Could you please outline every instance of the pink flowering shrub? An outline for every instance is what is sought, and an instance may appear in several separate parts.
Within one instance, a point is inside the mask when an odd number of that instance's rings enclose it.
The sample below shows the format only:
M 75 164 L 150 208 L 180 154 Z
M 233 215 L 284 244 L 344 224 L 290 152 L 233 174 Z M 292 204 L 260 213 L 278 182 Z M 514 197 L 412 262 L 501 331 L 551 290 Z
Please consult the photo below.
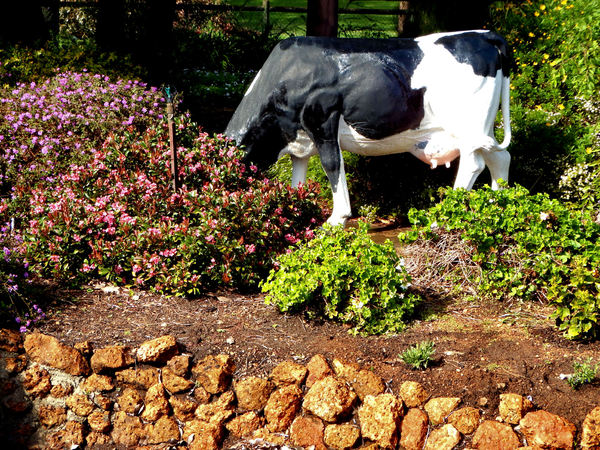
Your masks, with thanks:
M 16 218 L 22 229 L 23 241 L 21 249 L 35 271 L 43 276 L 78 282 L 100 277 L 119 283 L 146 287 L 173 294 L 194 294 L 204 289 L 220 286 L 243 288 L 255 286 L 272 269 L 274 257 L 299 240 L 312 237 L 312 229 L 323 221 L 314 186 L 293 190 L 277 182 L 261 178 L 254 167 L 241 164 L 242 152 L 222 137 L 211 138 L 185 116 L 176 119 L 181 190 L 174 194 L 171 186 L 169 142 L 166 123 L 159 115 L 160 100 L 157 93 L 142 89 L 133 100 L 120 95 L 127 83 L 121 82 L 102 88 L 98 97 L 82 98 L 61 112 L 61 117 L 52 117 L 48 128 L 40 120 L 43 111 L 23 116 L 21 111 L 29 105 L 15 98 L 28 98 L 25 85 L 15 89 L 3 105 L 10 105 L 8 126 L 21 133 L 17 137 L 5 132 L 0 148 L 6 162 L 3 186 L 11 195 L 0 202 L 0 214 Z M 38 127 L 45 142 L 31 141 L 29 130 Z M 65 102 L 62 95 L 55 95 L 50 103 L 60 109 Z M 117 110 L 111 110 L 111 103 L 103 98 L 112 94 Z M 66 83 L 86 77 L 71 73 Z M 43 152 L 44 144 L 53 147 Z M 77 82 L 70 87 L 76 92 Z

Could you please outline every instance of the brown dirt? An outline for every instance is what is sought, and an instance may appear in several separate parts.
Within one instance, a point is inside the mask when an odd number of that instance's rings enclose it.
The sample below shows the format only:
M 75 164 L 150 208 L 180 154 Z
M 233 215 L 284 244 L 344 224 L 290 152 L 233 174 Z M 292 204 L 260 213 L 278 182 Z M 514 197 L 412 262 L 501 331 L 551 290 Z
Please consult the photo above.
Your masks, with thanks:
M 600 342 L 583 343 L 565 340 L 548 318 L 551 309 L 540 304 L 524 303 L 505 304 L 494 302 L 458 300 L 450 296 L 442 300 L 429 299 L 421 310 L 421 320 L 415 320 L 406 332 L 393 336 L 356 337 L 348 334 L 346 326 L 327 322 L 311 322 L 302 317 L 281 314 L 274 307 L 265 305 L 262 296 L 231 293 L 215 293 L 193 300 L 174 298 L 98 285 L 79 291 L 62 291 L 61 301 L 53 306 L 50 318 L 38 327 L 39 331 L 52 335 L 70 344 L 88 340 L 97 348 L 116 344 L 133 345 L 166 334 L 174 335 L 188 352 L 200 357 L 209 354 L 230 353 L 238 366 L 236 376 L 254 375 L 265 376 L 281 361 L 291 359 L 304 364 L 315 354 L 321 353 L 330 360 L 336 357 L 375 370 L 393 390 L 406 380 L 419 381 L 434 396 L 461 396 L 464 404 L 479 407 L 487 418 L 496 418 L 500 393 L 514 392 L 529 397 L 537 407 L 562 416 L 580 427 L 587 413 L 600 404 L 600 381 L 573 390 L 559 375 L 573 373 L 572 362 L 590 357 L 600 363 Z M 411 370 L 398 356 L 407 348 L 423 340 L 433 340 L 436 346 L 436 360 L 433 366 L 421 371 Z

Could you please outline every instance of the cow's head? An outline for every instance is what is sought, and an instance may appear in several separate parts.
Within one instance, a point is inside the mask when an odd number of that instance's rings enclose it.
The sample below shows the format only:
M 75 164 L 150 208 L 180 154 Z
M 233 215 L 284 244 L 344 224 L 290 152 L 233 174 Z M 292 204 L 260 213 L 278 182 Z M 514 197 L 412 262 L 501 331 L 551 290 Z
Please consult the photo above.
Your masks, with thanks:
M 248 97 L 245 97 L 232 118 L 225 132 L 226 135 L 236 141 L 237 145 L 245 147 L 245 162 L 254 164 L 260 169 L 266 169 L 276 162 L 281 151 L 295 135 L 297 126 L 294 128 L 294 120 L 287 119 L 287 114 L 278 107 L 278 103 L 272 96 L 259 107 L 255 104 L 248 105 Z

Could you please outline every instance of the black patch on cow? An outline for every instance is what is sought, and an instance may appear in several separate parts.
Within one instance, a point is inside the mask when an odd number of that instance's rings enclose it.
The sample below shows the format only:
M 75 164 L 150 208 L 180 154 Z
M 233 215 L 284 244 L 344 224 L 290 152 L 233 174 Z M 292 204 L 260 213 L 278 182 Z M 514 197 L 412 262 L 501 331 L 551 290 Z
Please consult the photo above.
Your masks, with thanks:
M 481 76 L 495 76 L 498 70 L 502 69 L 504 77 L 509 75 L 509 52 L 507 42 L 499 35 L 492 32 L 483 33 L 477 32 L 467 32 L 442 37 L 436 40 L 436 44 L 443 45 L 454 57 L 458 62 L 470 65 L 473 69 L 475 74 Z

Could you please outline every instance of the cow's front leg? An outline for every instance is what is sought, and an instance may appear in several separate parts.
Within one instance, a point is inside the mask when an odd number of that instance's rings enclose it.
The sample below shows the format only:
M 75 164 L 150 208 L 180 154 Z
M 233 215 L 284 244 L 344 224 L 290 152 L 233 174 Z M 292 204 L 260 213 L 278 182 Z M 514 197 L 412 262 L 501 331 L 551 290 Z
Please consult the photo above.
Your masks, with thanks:
M 319 150 L 322 165 L 326 173 L 331 186 L 333 197 L 333 209 L 331 215 L 326 222 L 332 225 L 345 225 L 347 219 L 351 217 L 351 208 L 342 155 L 339 146 L 336 145 L 336 148 L 324 148 L 323 151 Z
M 475 181 L 485 167 L 485 161 L 479 150 L 465 152 L 461 149 L 458 172 L 455 180 L 454 187 L 455 189 L 462 188 L 469 190 L 473 187 Z
M 308 98 L 302 112 L 302 123 L 317 149 L 322 166 L 329 180 L 333 196 L 333 208 L 332 213 L 327 222 L 332 225 L 344 225 L 346 221 L 351 215 L 349 196 L 341 150 L 339 144 L 338 130 L 340 117 L 339 109 L 341 101 L 338 93 L 331 91 L 320 91 Z

